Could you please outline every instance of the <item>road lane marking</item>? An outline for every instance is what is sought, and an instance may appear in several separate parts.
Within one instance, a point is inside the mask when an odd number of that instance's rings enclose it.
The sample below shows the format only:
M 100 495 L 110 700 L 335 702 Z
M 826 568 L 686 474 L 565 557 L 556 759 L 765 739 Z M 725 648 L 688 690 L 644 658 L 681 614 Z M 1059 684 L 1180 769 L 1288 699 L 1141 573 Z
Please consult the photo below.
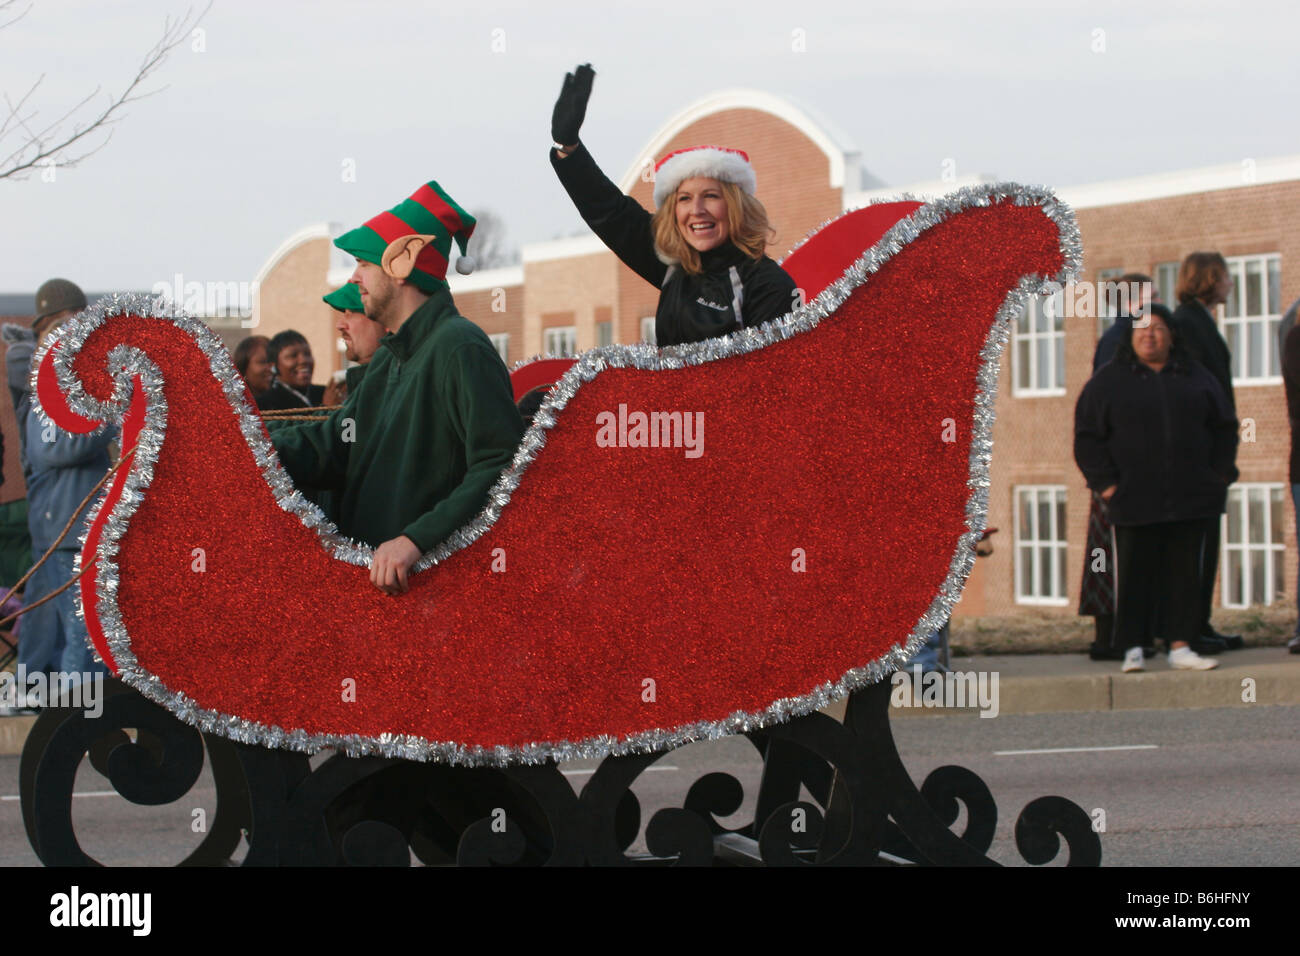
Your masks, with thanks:
M 1074 753 L 1120 751 L 1145 750 L 1158 749 L 1158 745 L 1143 744 L 1145 745 L 1126 745 L 1091 747 L 1055 748 L 995 751 L 994 756 Z
M 105 791 L 89 791 L 73 792 L 72 797 L 93 797 L 118 796 L 117 791 L 113 790 Z M 0 801 L 17 801 L 21 799 L 20 795 L 0 795 Z

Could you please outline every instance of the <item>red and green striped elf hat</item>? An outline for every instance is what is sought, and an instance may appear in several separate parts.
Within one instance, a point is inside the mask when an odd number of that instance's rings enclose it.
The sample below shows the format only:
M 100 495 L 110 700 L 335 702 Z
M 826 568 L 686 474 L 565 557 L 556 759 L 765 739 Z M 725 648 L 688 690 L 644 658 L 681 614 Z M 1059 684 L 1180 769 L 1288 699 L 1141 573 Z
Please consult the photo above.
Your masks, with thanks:
M 445 282 L 451 243 L 454 238 L 464 258 L 468 241 L 477 221 L 458 204 L 436 182 L 431 181 L 418 189 L 408 198 L 390 210 L 374 217 L 361 226 L 346 233 L 333 241 L 337 247 L 361 260 L 381 265 L 384 252 L 393 241 L 415 235 L 432 237 L 416 258 L 415 266 L 408 278 L 422 291 L 430 293 Z

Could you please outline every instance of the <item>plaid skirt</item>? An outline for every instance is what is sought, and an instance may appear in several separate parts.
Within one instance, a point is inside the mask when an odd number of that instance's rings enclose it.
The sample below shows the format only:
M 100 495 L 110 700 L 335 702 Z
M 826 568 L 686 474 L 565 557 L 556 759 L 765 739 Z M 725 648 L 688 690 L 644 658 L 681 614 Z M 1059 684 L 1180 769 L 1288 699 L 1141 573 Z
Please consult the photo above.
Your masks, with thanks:
M 1079 614 L 1083 616 L 1097 616 L 1114 615 L 1116 607 L 1116 582 L 1114 570 L 1114 541 L 1113 530 L 1100 495 L 1093 491 L 1091 497 L 1080 593 Z

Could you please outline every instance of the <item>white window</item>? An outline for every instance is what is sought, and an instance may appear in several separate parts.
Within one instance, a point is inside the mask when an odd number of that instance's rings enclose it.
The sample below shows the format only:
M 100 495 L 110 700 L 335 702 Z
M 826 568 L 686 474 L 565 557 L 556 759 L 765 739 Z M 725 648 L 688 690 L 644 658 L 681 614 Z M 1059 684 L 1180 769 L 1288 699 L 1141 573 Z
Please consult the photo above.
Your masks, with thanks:
M 1233 288 L 1222 312 L 1223 333 L 1232 357 L 1233 384 L 1280 384 L 1282 380 L 1277 345 L 1277 333 L 1282 311 L 1280 269 L 1280 254 L 1234 257 L 1226 259 L 1233 281 Z
M 648 317 L 643 317 L 640 322 L 641 338 L 641 342 L 656 345 L 656 320 L 653 315 Z
M 607 346 L 613 344 L 613 321 L 597 322 L 597 346 Z
M 1043 298 L 1032 296 L 1018 316 L 1013 327 L 1013 394 L 1019 397 L 1065 395 L 1064 354 L 1065 342 L 1063 309 L 1044 306 Z
M 1066 573 L 1066 490 L 1064 486 L 1019 486 L 1015 488 L 1016 506 L 1016 542 L 1015 561 L 1016 601 L 1023 604 L 1062 605 L 1067 604 Z
M 562 358 L 576 356 L 576 326 L 562 327 L 550 328 L 545 330 L 545 352 L 548 357 Z
M 493 346 L 505 364 L 509 365 L 508 350 L 509 337 L 508 333 L 498 333 L 489 336 Z
M 1111 307 L 1112 302 L 1117 302 L 1118 298 L 1110 294 L 1108 287 L 1109 283 L 1114 281 L 1126 274 L 1122 268 L 1098 269 L 1097 276 L 1097 285 L 1096 308 L 1098 320 L 1098 339 L 1114 324 L 1116 317 Z
M 1229 489 L 1226 514 L 1223 518 L 1221 574 L 1221 602 L 1226 607 L 1243 607 L 1272 604 L 1282 596 L 1285 590 L 1283 581 L 1284 563 L 1283 523 L 1288 515 L 1284 502 L 1285 485 L 1280 484 L 1248 484 L 1236 484 Z
M 1180 263 L 1175 261 L 1157 264 L 1155 268 L 1154 287 L 1164 305 L 1172 310 L 1179 304 L 1175 293 Z

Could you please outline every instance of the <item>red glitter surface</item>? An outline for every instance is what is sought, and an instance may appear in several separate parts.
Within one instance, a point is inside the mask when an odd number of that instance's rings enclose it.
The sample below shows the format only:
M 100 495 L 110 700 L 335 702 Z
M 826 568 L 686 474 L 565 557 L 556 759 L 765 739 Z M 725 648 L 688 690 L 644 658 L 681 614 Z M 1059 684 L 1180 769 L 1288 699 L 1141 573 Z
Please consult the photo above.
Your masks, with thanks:
M 139 666 L 205 708 L 281 728 L 331 734 L 403 734 L 482 747 L 630 735 L 763 710 L 779 699 L 804 695 L 903 643 L 942 587 L 964 526 L 979 356 L 999 306 L 1024 274 L 1056 275 L 1062 265 L 1058 228 L 1036 207 L 1004 204 L 961 211 L 909 244 L 813 331 L 747 355 L 674 371 L 607 370 L 577 390 L 497 523 L 478 541 L 413 579 L 409 594 L 387 598 L 368 583 L 368 571 L 333 559 L 313 533 L 277 504 L 238 428 L 238 418 L 190 336 L 168 322 L 128 316 L 110 318 L 86 340 L 74 366 L 89 393 L 107 398 L 106 353 L 123 342 L 142 349 L 162 371 L 168 408 L 164 442 L 154 477 L 120 542 L 118 603 Z M 691 459 L 683 448 L 597 447 L 598 415 L 627 410 L 703 413 L 703 456 Z M 957 441 L 942 441 L 946 419 L 955 420 Z M 61 425 L 67 408 L 41 400 Z

